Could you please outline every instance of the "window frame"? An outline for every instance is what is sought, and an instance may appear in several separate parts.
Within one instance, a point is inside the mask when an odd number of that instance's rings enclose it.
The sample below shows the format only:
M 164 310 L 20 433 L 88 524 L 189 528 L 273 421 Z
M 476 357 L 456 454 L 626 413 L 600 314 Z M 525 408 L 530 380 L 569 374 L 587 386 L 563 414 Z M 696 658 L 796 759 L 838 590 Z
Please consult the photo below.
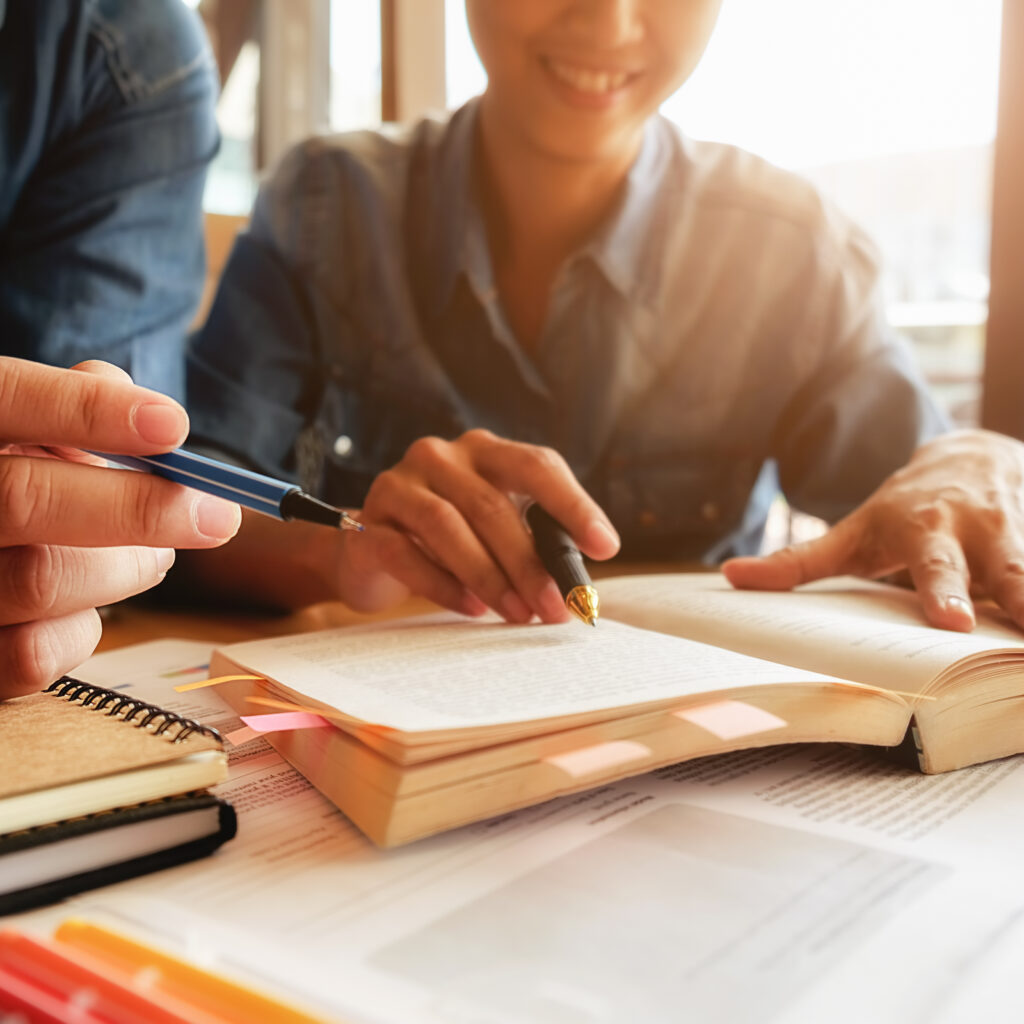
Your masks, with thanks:
M 984 427 L 1024 440 L 1024 192 L 1019 184 L 1024 180 L 1024 123 L 1018 114 L 1024 104 L 1024 5 L 1017 0 L 1003 0 L 998 114 L 993 167 L 991 222 L 990 286 L 982 387 L 981 423 Z

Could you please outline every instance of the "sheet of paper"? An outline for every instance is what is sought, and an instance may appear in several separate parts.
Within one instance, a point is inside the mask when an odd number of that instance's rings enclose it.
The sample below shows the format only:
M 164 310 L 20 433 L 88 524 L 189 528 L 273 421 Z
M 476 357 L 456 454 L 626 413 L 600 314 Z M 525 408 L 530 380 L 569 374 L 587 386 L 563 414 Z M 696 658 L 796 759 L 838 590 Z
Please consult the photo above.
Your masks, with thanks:
M 858 580 L 827 581 L 791 592 L 776 593 L 735 590 L 718 574 L 625 576 L 601 581 L 602 610 L 606 614 L 656 631 L 675 632 L 768 659 L 869 684 L 917 692 L 951 662 L 990 650 L 1010 648 L 1024 655 L 1024 639 L 1020 633 L 983 616 L 976 632 L 965 634 L 931 628 L 925 623 L 915 593 Z
M 161 942 L 207 964 L 263 983 L 339 1019 L 429 1024 L 707 1020 L 801 1024 L 820 1021 L 963 1024 L 978 987 L 1008 990 L 1024 950 L 1024 897 L 1017 880 L 1024 847 L 1024 760 L 1014 759 L 942 776 L 920 776 L 852 748 L 828 746 L 770 748 L 699 760 L 501 817 L 393 851 L 375 850 L 261 740 L 232 755 L 231 777 L 219 790 L 239 810 L 240 835 L 210 859 L 99 891 L 77 901 L 76 911 Z M 131 690 L 230 729 L 238 723 L 209 690 L 174 696 L 164 659 L 159 677 L 146 680 L 137 660 Z M 41 929 L 67 908 L 22 918 Z
M 582 629 L 580 624 L 515 626 L 493 621 L 447 617 L 442 620 L 379 624 L 235 644 L 226 653 L 242 667 L 294 687 L 311 700 L 335 707 L 359 720 L 408 731 L 508 723 L 691 695 L 731 687 L 819 681 L 821 676 L 753 659 L 684 639 L 655 634 L 606 620 L 596 629 Z

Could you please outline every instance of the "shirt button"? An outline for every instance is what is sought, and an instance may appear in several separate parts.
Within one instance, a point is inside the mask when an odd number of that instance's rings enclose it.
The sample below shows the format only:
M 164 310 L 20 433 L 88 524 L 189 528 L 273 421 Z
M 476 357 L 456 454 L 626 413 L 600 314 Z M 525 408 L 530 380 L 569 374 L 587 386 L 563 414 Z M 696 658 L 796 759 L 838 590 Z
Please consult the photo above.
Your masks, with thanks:
M 712 522 L 716 521 L 719 517 L 720 513 L 717 503 L 710 501 L 705 501 L 701 507 L 701 514 L 705 521 Z
M 642 526 L 647 527 L 653 527 L 658 521 L 655 513 L 649 509 L 643 509 L 639 515 L 639 521 Z
M 341 435 L 334 440 L 333 448 L 334 454 L 340 457 L 345 457 L 349 455 L 353 448 L 353 442 L 350 436 L 345 435 Z

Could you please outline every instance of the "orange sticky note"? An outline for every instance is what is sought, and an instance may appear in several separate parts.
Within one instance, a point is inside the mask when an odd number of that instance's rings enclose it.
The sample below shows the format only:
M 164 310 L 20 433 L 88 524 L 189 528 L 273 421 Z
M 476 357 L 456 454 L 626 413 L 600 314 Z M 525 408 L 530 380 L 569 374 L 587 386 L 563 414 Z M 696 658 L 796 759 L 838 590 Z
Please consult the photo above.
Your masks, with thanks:
M 215 677 L 180 685 L 174 687 L 175 692 L 186 692 L 197 689 L 204 688 L 220 684 L 226 682 L 243 680 L 256 681 L 262 681 L 265 677 L 253 675 L 229 675 L 227 676 Z

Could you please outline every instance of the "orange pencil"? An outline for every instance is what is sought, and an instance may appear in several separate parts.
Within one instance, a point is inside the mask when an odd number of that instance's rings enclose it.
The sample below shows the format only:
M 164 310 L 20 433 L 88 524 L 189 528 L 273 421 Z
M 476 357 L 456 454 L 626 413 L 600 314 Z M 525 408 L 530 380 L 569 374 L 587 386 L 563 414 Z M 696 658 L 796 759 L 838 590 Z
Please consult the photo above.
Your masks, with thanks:
M 56 929 L 55 937 L 59 946 L 67 946 L 83 952 L 101 962 L 123 980 L 142 974 L 153 988 L 185 1001 L 231 1024 L 251 1024 L 256 1021 L 272 1021 L 276 1024 L 325 1024 L 324 1019 L 312 1016 L 247 987 L 200 968 L 108 929 L 79 919 L 67 919 Z
M 136 989 L 106 976 L 101 962 L 57 948 L 56 944 L 13 930 L 2 930 L 0 934 L 0 960 L 7 972 L 65 1004 L 65 1019 L 77 1019 L 68 1012 L 73 1008 L 84 1007 L 102 1024 L 224 1024 L 223 1019 L 204 1013 L 161 992 L 154 992 L 151 999 Z

